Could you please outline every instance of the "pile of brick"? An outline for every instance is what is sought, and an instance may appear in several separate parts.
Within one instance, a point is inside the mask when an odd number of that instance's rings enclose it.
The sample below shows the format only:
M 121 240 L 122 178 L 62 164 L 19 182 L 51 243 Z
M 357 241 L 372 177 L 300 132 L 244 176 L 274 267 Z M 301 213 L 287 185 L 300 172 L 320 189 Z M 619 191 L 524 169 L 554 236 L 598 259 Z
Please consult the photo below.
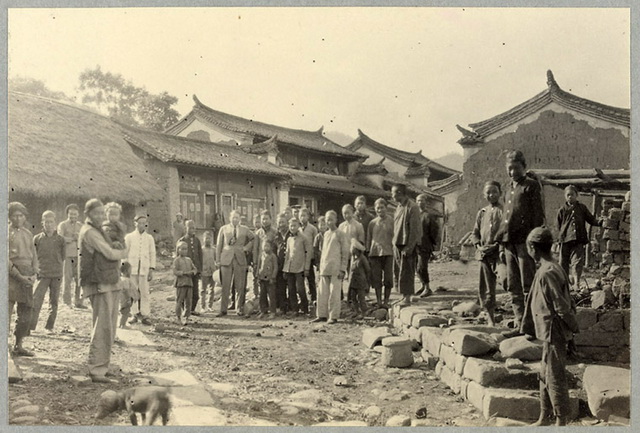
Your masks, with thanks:
M 630 191 L 625 197 L 625 202 L 613 202 L 611 207 L 601 229 L 601 239 L 598 244 L 601 249 L 604 245 L 604 251 L 600 258 L 600 267 L 604 276 L 602 280 L 604 292 L 611 292 L 615 298 L 620 300 L 628 298 L 630 294 L 630 245 L 631 235 L 630 231 L 631 219 L 631 196 Z
M 580 331 L 574 338 L 578 351 L 582 357 L 597 361 L 614 361 L 620 363 L 630 363 L 630 309 L 610 309 L 606 310 L 590 308 L 577 308 L 577 319 Z
M 397 330 L 404 334 L 415 350 L 420 350 L 422 360 L 434 369 L 438 377 L 453 391 L 476 407 L 486 419 L 500 417 L 532 422 L 538 418 L 540 409 L 538 389 L 538 374 L 542 349 L 541 342 L 527 340 L 523 336 L 505 339 L 501 332 L 507 330 L 483 325 L 463 324 L 449 326 L 451 311 L 437 312 L 427 304 L 401 308 L 398 304 L 391 311 L 391 320 Z M 572 390 L 571 404 L 573 417 L 578 416 L 578 399 L 574 396 L 577 390 Z M 394 350 L 390 347 L 383 347 L 383 351 Z

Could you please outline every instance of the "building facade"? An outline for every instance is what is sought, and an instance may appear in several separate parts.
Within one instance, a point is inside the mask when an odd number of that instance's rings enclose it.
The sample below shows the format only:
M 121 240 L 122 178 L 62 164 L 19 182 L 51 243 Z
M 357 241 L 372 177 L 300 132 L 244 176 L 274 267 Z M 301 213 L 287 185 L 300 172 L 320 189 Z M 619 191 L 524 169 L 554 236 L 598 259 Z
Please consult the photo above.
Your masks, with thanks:
M 485 201 L 482 192 L 484 181 L 495 180 L 507 185 L 508 179 L 504 163 L 506 154 L 512 150 L 522 150 L 527 161 L 527 168 L 533 171 L 537 169 L 574 169 L 599 168 L 605 170 L 621 170 L 630 168 L 630 109 L 613 107 L 579 97 L 561 89 L 551 71 L 547 72 L 547 88 L 532 98 L 503 113 L 483 121 L 472 124 L 467 128 L 457 127 L 463 135 L 458 142 L 465 152 L 464 175 L 465 190 L 458 199 L 458 207 L 453 219 L 452 229 L 457 240 L 473 228 L 473 223 L 477 210 L 484 206 Z M 553 228 L 556 211 L 564 203 L 563 190 L 546 185 L 543 190 L 547 222 Z

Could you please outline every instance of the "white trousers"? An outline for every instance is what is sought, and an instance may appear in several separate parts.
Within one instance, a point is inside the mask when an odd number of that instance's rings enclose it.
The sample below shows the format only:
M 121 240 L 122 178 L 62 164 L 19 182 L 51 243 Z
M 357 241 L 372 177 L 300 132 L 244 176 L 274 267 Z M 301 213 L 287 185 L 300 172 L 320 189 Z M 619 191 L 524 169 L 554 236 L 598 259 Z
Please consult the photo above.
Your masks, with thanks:
M 133 289 L 139 291 L 139 301 L 134 301 L 132 307 L 131 312 L 133 316 L 139 314 L 144 317 L 148 317 L 150 314 L 150 297 L 148 277 L 147 275 L 134 275 L 132 274 L 130 279 Z
M 320 276 L 317 298 L 317 317 L 337 320 L 340 316 L 341 304 L 340 295 L 342 288 L 342 281 L 336 276 Z

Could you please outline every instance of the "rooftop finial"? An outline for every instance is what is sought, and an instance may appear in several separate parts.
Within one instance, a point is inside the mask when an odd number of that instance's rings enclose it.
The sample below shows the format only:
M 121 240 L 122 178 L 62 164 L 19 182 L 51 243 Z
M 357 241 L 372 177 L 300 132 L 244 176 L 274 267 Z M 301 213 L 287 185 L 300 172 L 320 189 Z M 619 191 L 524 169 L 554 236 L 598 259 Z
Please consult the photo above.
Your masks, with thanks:
M 547 84 L 549 88 L 559 88 L 558 84 L 557 83 L 551 70 L 548 70 L 547 73 Z

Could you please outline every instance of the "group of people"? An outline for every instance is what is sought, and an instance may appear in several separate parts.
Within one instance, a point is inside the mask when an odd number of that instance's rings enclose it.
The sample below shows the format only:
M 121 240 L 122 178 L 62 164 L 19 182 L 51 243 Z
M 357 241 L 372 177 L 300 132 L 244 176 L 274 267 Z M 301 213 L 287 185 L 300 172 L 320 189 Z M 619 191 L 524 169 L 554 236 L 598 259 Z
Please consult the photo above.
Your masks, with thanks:
M 369 214 L 365 196 L 357 196 L 354 205 L 346 204 L 340 209 L 344 221 L 338 225 L 338 212 L 331 210 L 318 217 L 315 225 L 311 223 L 310 209 L 288 207 L 273 220 L 269 211 L 262 211 L 254 220 L 253 230 L 242 224 L 240 212 L 232 211 L 229 216 L 229 223 L 218 228 L 215 243 L 210 230 L 203 234 L 203 247 L 195 233 L 195 223 L 191 220 L 184 221 L 180 213 L 173 224 L 176 255 L 173 265 L 176 289 L 176 319 L 181 325 L 187 324 L 190 316 L 199 314 L 197 307 L 200 301 L 202 311 L 211 311 L 214 297 L 213 273 L 219 269 L 222 290 L 218 317 L 227 315 L 228 311 L 235 309 L 238 316 L 243 316 L 247 293 L 247 276 L 250 267 L 253 275 L 253 295 L 259 302 L 258 316 L 273 318 L 280 315 L 310 315 L 315 308 L 315 321 L 335 322 L 339 319 L 345 279 L 347 290 L 347 299 L 357 318 L 363 316 L 368 310 L 365 300 L 370 290 L 374 288 L 377 308 L 388 307 L 392 287 L 396 287 L 403 296 L 403 303 L 410 303 L 414 291 L 416 267 L 422 284 L 419 294 L 424 297 L 430 295 L 428 263 L 440 235 L 437 217 L 428 210 L 428 196 L 417 196 L 417 204 L 410 199 L 405 185 L 399 184 L 392 187 L 392 198 L 397 205 L 394 216 L 388 215 L 389 204 L 383 197 L 376 200 L 374 206 L 376 216 Z
M 11 352 L 13 356 L 34 356 L 34 353 L 23 347 L 24 338 L 35 332 L 44 299 L 49 294 L 49 314 L 44 328 L 47 333 L 54 334 L 61 287 L 63 287 L 63 301 L 71 308 L 87 308 L 82 301 L 88 298 L 92 311 L 92 329 L 88 363 L 90 377 L 96 382 L 107 382 L 108 368 L 117 326 L 125 327 L 130 316 L 129 324 L 140 320 L 143 324 L 150 324 L 149 282 L 152 278 L 156 262 L 155 240 L 147 231 L 147 215 L 140 214 L 135 217 L 135 230 L 127 235 L 125 226 L 120 220 L 122 209 L 119 204 L 112 202 L 105 205 L 97 198 L 86 202 L 84 209 L 85 223 L 79 221 L 80 209 L 75 203 L 66 207 L 67 219 L 56 226 L 56 214 L 49 209 L 42 214 L 42 232 L 35 236 L 25 227 L 28 211 L 21 202 L 9 202 L 9 317 L 16 309 L 15 343 Z
M 506 169 L 511 180 L 504 193 L 504 205 L 500 203 L 503 188 L 497 181 L 487 181 L 484 186 L 484 195 L 489 204 L 478 212 L 471 239 L 476 248 L 476 256 L 481 266 L 478 292 L 480 304 L 487 310 L 490 324 L 494 325 L 495 295 L 498 263 L 506 265 L 506 289 L 510 294 L 512 306 L 516 321 L 516 329 L 506 336 L 523 335 L 543 341 L 543 350 L 540 377 L 541 413 L 536 425 L 547 425 L 554 417 L 556 425 L 565 425 L 569 414 L 569 397 L 565 366 L 566 359 L 573 336 L 578 330 L 573 299 L 570 294 L 571 284 L 579 285 L 585 258 L 585 246 L 588 242 L 586 223 L 597 226 L 602 225 L 602 220 L 594 217 L 585 206 L 577 200 L 578 192 L 574 186 L 568 185 L 564 190 L 566 202 L 557 212 L 556 225 L 559 235 L 555 240 L 546 222 L 541 187 L 538 181 L 527 173 L 525 157 L 521 151 L 511 151 L 506 156 Z M 560 264 L 555 262 L 552 252 L 553 244 L 559 244 Z

